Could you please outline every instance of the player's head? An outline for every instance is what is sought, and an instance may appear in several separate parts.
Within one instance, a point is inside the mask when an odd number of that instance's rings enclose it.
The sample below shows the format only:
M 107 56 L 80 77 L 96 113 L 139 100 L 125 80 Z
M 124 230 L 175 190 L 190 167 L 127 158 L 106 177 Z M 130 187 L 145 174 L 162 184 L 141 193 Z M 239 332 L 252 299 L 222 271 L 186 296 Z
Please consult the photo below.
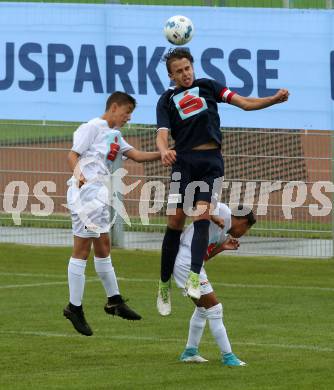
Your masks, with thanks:
M 168 74 L 171 80 L 175 82 L 176 87 L 182 87 L 186 88 L 190 87 L 193 83 L 194 79 L 194 75 L 193 64 L 194 60 L 189 50 L 182 48 L 176 48 L 174 49 L 170 49 L 163 59 L 166 63 Z
M 239 238 L 245 234 L 256 222 L 254 215 L 252 210 L 244 206 L 238 206 L 238 208 L 232 210 L 231 215 L 231 227 L 228 232 L 231 236 L 235 238 Z
M 126 124 L 131 118 L 131 114 L 136 106 L 136 100 L 131 96 L 126 93 L 122 92 L 116 91 L 108 97 L 106 104 L 105 113 L 103 118 L 106 119 L 110 127 L 114 127 L 119 128 Z

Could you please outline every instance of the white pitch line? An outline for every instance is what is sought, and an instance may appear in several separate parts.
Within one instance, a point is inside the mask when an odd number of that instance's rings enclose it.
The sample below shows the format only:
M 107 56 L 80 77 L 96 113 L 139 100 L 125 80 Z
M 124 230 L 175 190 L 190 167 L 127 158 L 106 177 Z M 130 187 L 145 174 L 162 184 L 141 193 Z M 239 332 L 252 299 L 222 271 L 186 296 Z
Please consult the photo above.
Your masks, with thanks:
M 64 281 L 60 282 L 49 282 L 39 283 L 23 284 L 19 284 L 3 285 L 1 286 L 0 284 L 0 289 L 26 288 L 35 287 L 51 286 L 59 285 L 63 285 L 67 284 L 67 281 Z
M 55 278 L 59 278 L 63 279 L 67 276 L 64 275 L 54 274 L 48 274 L 30 273 L 20 273 L 4 272 L 0 272 L 0 276 L 7 276 L 30 277 Z
M 216 282 L 212 282 L 213 286 L 219 286 L 231 288 L 240 288 L 271 289 L 289 289 L 300 290 L 319 291 L 334 292 L 334 288 L 330 287 L 304 286 L 278 285 L 239 284 L 229 283 Z M 67 284 L 67 281 L 61 281 L 57 282 L 52 282 L 32 283 L 22 284 L 0 285 L 0 289 L 20 288 L 39 287 L 54 285 L 62 285 Z M 130 282 L 145 283 L 157 283 L 156 279 L 130 278 L 118 277 L 117 279 L 120 281 Z M 85 280 L 88 282 L 95 282 L 99 280 L 98 278 L 93 277 Z M 17 274 L 12 274 L 8 273 L 7 275 L 15 276 Z M 24 274 L 18 274 L 21 276 Z
M 50 286 L 63 285 L 67 285 L 68 283 L 68 281 L 60 281 L 58 282 L 44 282 L 40 283 L 22 284 L 0 285 L 0 289 L 5 289 L 22 288 L 39 287 Z M 91 279 L 86 279 L 86 282 L 96 282 L 100 280 L 97 278 L 93 278 Z
M 257 347 L 276 348 L 294 350 L 306 350 L 316 352 L 334 352 L 334 349 L 325 347 L 320 347 L 312 345 L 302 345 L 280 344 L 263 343 L 247 342 L 233 342 L 234 345 L 247 346 Z M 7 335 L 28 336 L 32 336 L 54 338 L 81 338 L 82 340 L 87 339 L 81 335 L 73 333 L 74 334 L 52 332 L 40 331 L 23 331 L 1 330 L 0 334 Z M 162 338 L 150 336 L 145 337 L 139 336 L 113 335 L 114 336 L 106 335 L 95 335 L 91 338 L 88 338 L 89 340 L 93 338 L 103 339 L 118 340 L 146 341 L 176 343 L 183 343 L 185 339 L 177 338 Z M 201 343 L 208 344 L 216 344 L 212 341 L 204 341 Z

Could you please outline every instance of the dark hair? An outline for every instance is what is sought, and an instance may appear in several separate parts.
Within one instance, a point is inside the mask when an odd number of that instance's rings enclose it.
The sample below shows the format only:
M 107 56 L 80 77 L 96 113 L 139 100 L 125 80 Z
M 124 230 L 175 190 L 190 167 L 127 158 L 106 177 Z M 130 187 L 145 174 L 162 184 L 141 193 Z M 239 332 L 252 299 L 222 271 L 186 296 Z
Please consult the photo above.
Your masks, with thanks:
M 239 205 L 239 206 L 231 211 L 232 216 L 233 216 L 238 219 L 246 219 L 249 227 L 253 226 L 256 222 L 256 219 L 253 212 L 249 207 L 241 205 Z
M 105 111 L 108 111 L 110 107 L 113 103 L 120 105 L 132 104 L 134 109 L 136 106 L 136 100 L 130 95 L 124 92 L 116 91 L 115 92 L 111 94 L 108 98 L 106 102 L 106 106 Z
M 193 57 L 188 49 L 182 48 L 173 48 L 175 49 L 171 49 L 164 55 L 163 60 L 166 64 L 167 70 L 169 74 L 171 71 L 170 66 L 173 61 L 185 58 L 189 60 L 192 65 L 194 61 Z

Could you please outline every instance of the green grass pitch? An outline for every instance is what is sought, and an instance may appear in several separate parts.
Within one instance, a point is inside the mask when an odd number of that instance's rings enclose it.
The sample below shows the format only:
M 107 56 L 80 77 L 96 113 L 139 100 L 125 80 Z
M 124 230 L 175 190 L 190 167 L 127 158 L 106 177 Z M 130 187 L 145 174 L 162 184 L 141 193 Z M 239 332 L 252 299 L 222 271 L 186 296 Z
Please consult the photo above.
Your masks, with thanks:
M 143 320 L 135 323 L 107 316 L 103 310 L 105 300 L 103 287 L 96 277 L 91 259 L 87 268 L 87 281 L 84 301 L 86 316 L 95 333 L 89 338 L 76 333 L 69 322 L 62 317 L 62 310 L 67 301 L 68 291 L 66 278 L 68 258 L 71 252 L 70 248 L 35 247 L 1 244 L 0 249 L 0 338 L 1 342 L 0 367 L 0 388 L 8 390 L 44 389 L 120 389 L 124 390 L 151 389 L 218 389 L 241 390 L 277 389 L 310 390 L 333 389 L 334 377 L 334 338 L 333 325 L 334 269 L 332 260 L 284 259 L 220 256 L 206 265 L 208 275 L 224 305 L 224 319 L 235 354 L 248 363 L 246 368 L 232 369 L 220 367 L 218 350 L 207 328 L 199 351 L 210 361 L 202 365 L 185 365 L 177 360 L 185 344 L 190 316 L 193 310 L 192 304 L 173 287 L 173 311 L 171 317 L 161 318 L 155 308 L 155 298 L 159 268 L 159 252 L 112 250 L 113 261 L 118 275 L 121 292 L 130 299 L 130 305 L 143 315 Z

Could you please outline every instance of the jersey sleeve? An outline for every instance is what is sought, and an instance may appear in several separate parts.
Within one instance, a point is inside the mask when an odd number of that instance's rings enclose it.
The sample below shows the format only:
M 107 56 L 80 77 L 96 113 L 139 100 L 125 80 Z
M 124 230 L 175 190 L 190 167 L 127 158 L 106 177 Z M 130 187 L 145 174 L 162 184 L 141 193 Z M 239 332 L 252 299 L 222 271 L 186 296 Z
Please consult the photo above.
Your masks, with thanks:
M 157 124 L 157 130 L 164 128 L 170 129 L 171 128 L 170 123 L 168 112 L 168 99 L 166 95 L 165 94 L 160 97 L 160 98 L 157 104 L 156 110 Z
M 124 136 L 120 136 L 119 144 L 120 146 L 120 153 L 123 154 L 128 151 L 135 148 L 132 146 L 128 143 L 127 143 L 123 137 Z
M 220 232 L 220 243 L 221 243 L 225 242 L 228 238 L 229 236 L 228 231 L 230 230 L 231 226 L 231 211 L 229 207 L 225 204 L 224 203 L 220 203 L 218 204 L 219 210 L 219 216 L 224 219 L 225 225 L 224 230 L 223 228 Z
M 228 231 L 230 230 L 231 226 L 231 211 L 227 205 L 223 203 L 219 202 L 218 202 L 212 214 L 215 216 L 219 216 L 219 217 L 224 219 L 224 223 L 225 225 L 223 229 L 217 226 L 214 222 L 210 221 L 210 227 L 209 231 L 211 235 L 215 236 L 217 239 L 217 244 L 221 244 L 226 241 L 226 240 L 229 236 Z
M 80 155 L 87 150 L 88 150 L 91 145 L 94 141 L 96 134 L 96 128 L 85 123 L 85 124 L 80 125 L 74 133 L 73 136 L 73 145 L 71 150 L 79 154 Z
M 236 93 L 232 91 L 227 87 L 216 81 L 212 80 L 210 80 L 213 88 L 215 97 L 217 102 L 230 103 L 231 100 L 233 96 Z

